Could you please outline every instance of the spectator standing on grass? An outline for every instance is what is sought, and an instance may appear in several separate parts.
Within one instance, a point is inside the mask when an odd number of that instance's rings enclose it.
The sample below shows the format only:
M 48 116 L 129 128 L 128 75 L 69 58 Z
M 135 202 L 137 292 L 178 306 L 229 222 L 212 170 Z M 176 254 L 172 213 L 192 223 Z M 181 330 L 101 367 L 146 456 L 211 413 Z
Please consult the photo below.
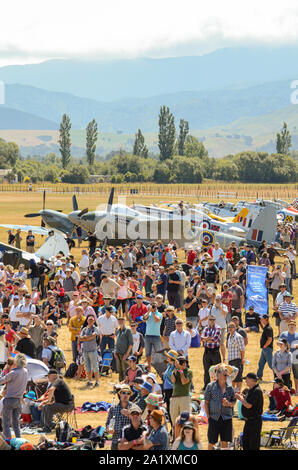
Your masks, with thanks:
M 93 316 L 91 314 L 87 319 L 87 327 L 83 328 L 78 339 L 79 342 L 82 343 L 84 362 L 88 380 L 86 386 L 92 386 L 92 375 L 94 372 L 95 380 L 94 388 L 99 386 L 99 371 L 98 364 L 97 343 L 97 339 L 99 335 L 99 330 L 94 324 L 95 321 Z
M 119 375 L 119 382 L 123 382 L 125 377 L 125 373 L 128 367 L 127 360 L 131 353 L 133 345 L 133 339 L 131 330 L 125 326 L 125 318 L 121 315 L 118 319 L 118 323 L 119 327 L 116 333 L 116 342 L 114 356 L 116 360 L 117 371 Z
M 261 323 L 261 327 L 263 331 L 260 340 L 261 355 L 259 361 L 257 374 L 258 380 L 262 380 L 263 375 L 263 371 L 266 364 L 266 362 L 271 370 L 272 370 L 273 343 L 273 330 L 269 323 L 269 317 L 267 314 L 262 316 L 260 321 Z
M 160 325 L 164 315 L 157 311 L 157 304 L 155 301 L 148 307 L 148 311 L 143 316 L 143 321 L 146 322 L 145 345 L 145 350 L 146 358 L 148 366 L 148 371 L 151 372 L 152 355 L 153 349 L 155 353 L 162 350 L 162 347 L 160 335 Z
M 28 378 L 27 363 L 26 358 L 24 354 L 18 354 L 15 359 L 15 367 L 5 375 L 5 367 L 0 376 L 0 385 L 6 384 L 6 390 L 3 402 L 3 409 L 2 413 L 3 423 L 3 430 L 5 438 L 11 439 L 10 425 L 12 425 L 16 438 L 20 438 L 21 434 L 19 424 L 19 420 L 21 412 L 22 401 L 27 385 Z
M 285 339 L 290 346 L 290 350 L 292 357 L 292 370 L 295 382 L 296 396 L 298 396 L 298 359 L 297 361 L 298 353 L 298 333 L 296 330 L 296 320 L 290 320 L 288 324 L 288 331 L 281 334 L 280 339 L 281 340 Z
M 204 395 L 204 400 L 205 409 L 208 420 L 208 450 L 214 450 L 214 446 L 220 438 L 221 448 L 228 448 L 228 443 L 232 441 L 232 427 L 233 409 L 236 399 L 233 387 L 227 384 L 228 375 L 228 370 L 223 366 L 219 366 L 216 372 L 216 380 L 207 385 Z
M 203 356 L 204 376 L 204 385 L 203 390 L 205 390 L 210 380 L 209 370 L 212 365 L 216 365 L 221 363 L 220 349 L 221 335 L 221 328 L 215 324 L 216 319 L 214 315 L 210 315 L 208 318 L 208 326 L 205 327 L 202 333 L 201 338 L 204 348 L 205 348 Z
M 241 393 L 237 393 L 236 398 L 242 403 L 241 411 L 245 421 L 243 432 L 243 450 L 259 450 L 262 424 L 263 402 L 263 394 L 261 389 L 258 384 L 258 375 L 249 372 L 245 378 L 248 389 L 248 392 L 245 397 Z

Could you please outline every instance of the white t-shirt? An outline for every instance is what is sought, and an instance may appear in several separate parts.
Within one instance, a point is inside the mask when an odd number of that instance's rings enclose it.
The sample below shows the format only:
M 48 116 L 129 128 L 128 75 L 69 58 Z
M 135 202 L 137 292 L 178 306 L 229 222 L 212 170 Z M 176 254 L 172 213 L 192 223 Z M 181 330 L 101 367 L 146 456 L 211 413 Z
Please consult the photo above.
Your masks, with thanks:
M 19 302 L 17 305 L 15 305 L 13 304 L 10 308 L 9 317 L 10 321 L 15 322 L 19 322 L 19 318 L 16 317 L 16 313 L 19 311 L 21 306 Z
M 26 306 L 25 304 L 20 307 L 19 309 L 20 313 L 28 313 L 35 314 L 36 312 L 36 308 L 34 304 L 30 303 Z M 22 317 L 18 317 L 19 322 L 20 326 L 26 327 L 30 320 L 29 318 Z
M 206 317 L 208 318 L 202 322 L 201 323 L 202 327 L 204 327 L 208 325 L 209 308 L 207 307 L 203 308 L 202 307 L 199 311 L 199 316 L 200 320 L 201 320 Z
M 1 335 L 3 336 L 0 336 L 0 364 L 5 364 L 7 359 L 7 349 L 5 345 L 6 343 L 5 339 L 5 335 Z
M 226 316 L 223 315 L 220 309 L 213 305 L 211 309 L 210 310 L 210 314 L 214 315 L 216 317 L 216 321 L 215 322 L 221 329 L 226 327 Z M 228 313 L 228 308 L 223 304 L 221 304 L 221 306 L 226 313 Z
M 111 315 L 108 319 L 105 313 L 99 317 L 97 321 L 100 334 L 105 335 L 110 335 L 114 334 L 116 328 L 118 328 L 118 323 L 117 318 L 113 315 Z

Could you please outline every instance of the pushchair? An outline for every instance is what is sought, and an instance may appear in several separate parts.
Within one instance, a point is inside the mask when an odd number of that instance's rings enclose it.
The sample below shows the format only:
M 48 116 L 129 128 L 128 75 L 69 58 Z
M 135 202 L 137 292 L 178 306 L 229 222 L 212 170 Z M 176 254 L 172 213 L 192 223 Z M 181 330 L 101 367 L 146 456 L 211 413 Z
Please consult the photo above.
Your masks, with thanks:
M 101 376 L 105 375 L 107 376 L 112 374 L 112 365 L 114 357 L 114 351 L 111 349 L 107 349 L 103 352 L 99 366 L 99 375 Z

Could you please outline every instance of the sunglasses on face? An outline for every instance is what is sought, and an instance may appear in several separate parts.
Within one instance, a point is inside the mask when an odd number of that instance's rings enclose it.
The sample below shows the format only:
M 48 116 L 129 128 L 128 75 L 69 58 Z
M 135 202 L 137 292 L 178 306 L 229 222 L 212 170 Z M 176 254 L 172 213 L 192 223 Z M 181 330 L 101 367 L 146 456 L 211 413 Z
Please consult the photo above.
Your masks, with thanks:
M 130 392 L 120 392 L 121 395 L 130 395 Z

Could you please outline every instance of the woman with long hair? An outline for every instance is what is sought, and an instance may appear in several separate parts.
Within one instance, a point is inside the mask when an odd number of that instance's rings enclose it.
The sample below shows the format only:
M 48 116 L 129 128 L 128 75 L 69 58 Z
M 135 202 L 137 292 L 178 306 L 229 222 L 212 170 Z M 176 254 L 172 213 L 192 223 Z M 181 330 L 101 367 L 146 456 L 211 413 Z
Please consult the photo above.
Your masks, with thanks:
M 203 448 L 198 434 L 198 430 L 194 426 L 192 422 L 187 422 L 183 425 L 180 436 L 175 440 L 172 446 L 172 450 L 182 450 L 189 451 L 202 450 Z

